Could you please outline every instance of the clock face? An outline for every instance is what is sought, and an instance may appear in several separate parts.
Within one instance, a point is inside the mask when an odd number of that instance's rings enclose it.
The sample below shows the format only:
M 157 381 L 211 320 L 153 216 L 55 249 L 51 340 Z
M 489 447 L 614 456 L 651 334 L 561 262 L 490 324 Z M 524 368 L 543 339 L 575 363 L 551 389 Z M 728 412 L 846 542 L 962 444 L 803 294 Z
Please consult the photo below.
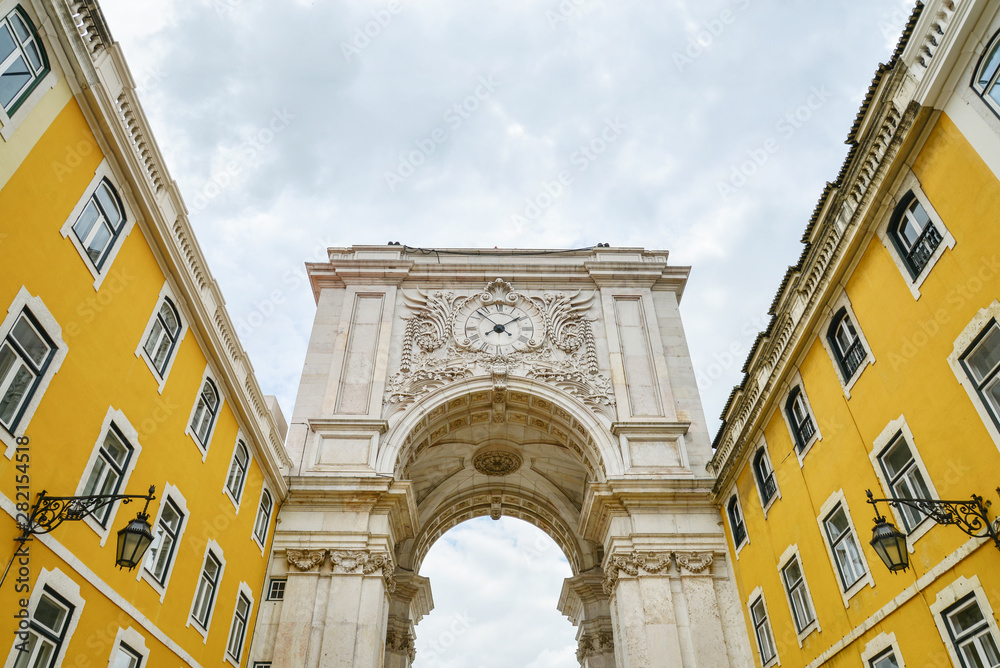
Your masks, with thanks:
M 478 306 L 464 319 L 461 333 L 464 337 L 466 346 L 489 354 L 506 354 L 536 345 L 536 323 L 528 312 L 519 307 L 504 303 L 492 303 Z

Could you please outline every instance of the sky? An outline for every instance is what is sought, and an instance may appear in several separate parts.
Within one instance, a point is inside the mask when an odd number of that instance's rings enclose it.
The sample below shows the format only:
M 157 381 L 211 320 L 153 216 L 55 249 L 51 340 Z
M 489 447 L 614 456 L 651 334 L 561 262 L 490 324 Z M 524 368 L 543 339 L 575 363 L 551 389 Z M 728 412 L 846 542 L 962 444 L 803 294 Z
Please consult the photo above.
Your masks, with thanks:
M 291 414 L 315 307 L 302 264 L 324 259 L 326 247 L 397 242 L 416 247 L 588 247 L 600 243 L 670 250 L 670 263 L 693 267 L 680 307 L 711 434 L 718 430 L 718 418 L 787 267 L 798 259 L 803 232 L 826 182 L 836 177 L 847 151 L 844 140 L 878 63 L 888 60 L 913 3 L 909 0 L 660 0 L 341 0 L 100 0 L 113 36 L 120 42 L 159 147 L 189 209 L 190 220 L 265 394 L 275 394 L 286 416 Z M 434 569 L 435 612 L 418 627 L 418 666 L 575 667 L 573 628 L 555 612 L 523 629 L 524 615 L 555 606 L 565 560 L 554 545 L 526 562 L 522 554 L 535 529 L 510 519 L 457 526 L 430 551 L 424 570 Z M 505 601 L 472 613 L 494 642 L 470 629 L 433 662 L 427 644 L 471 604 L 468 582 L 484 589 L 483 599 Z M 549 588 L 521 586 L 552 574 Z

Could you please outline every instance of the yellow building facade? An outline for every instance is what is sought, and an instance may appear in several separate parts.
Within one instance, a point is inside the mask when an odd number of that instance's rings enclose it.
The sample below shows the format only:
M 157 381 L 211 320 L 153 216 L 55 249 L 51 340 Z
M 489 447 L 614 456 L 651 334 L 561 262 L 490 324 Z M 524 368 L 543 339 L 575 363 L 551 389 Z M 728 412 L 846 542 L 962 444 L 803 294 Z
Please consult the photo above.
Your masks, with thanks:
M 757 665 L 887 668 L 1000 665 L 1000 545 L 936 522 L 918 509 L 879 504 L 879 509 L 906 537 L 910 569 L 891 574 L 870 545 L 875 514 L 865 496 L 968 501 L 974 493 L 994 502 L 989 518 L 996 521 L 1000 489 L 1000 231 L 995 212 L 1000 203 L 1000 1 L 919 2 L 890 63 L 879 69 L 849 135 L 850 153 L 836 181 L 827 186 L 802 239 L 806 247 L 797 265 L 790 268 L 771 307 L 772 320 L 753 347 L 744 367 L 745 377 L 726 404 L 711 466 L 719 476 L 715 491 L 729 537 L 735 575 Z
M 133 80 L 93 1 L 0 0 L 0 409 L 0 543 L 3 563 L 15 556 L 0 592 L 0 658 L 6 668 L 65 666 L 245 666 L 263 592 L 276 515 L 287 489 L 282 473 L 289 465 L 283 446 L 285 423 L 275 401 L 261 392 L 189 224 L 183 203 L 162 162 L 135 95 Z M 148 511 L 154 539 L 141 564 L 132 571 L 115 568 L 116 533 L 141 511 L 143 502 L 115 502 L 78 521 L 68 521 L 18 547 L 19 526 L 43 489 L 50 496 L 145 494 L 152 484 L 156 493 Z

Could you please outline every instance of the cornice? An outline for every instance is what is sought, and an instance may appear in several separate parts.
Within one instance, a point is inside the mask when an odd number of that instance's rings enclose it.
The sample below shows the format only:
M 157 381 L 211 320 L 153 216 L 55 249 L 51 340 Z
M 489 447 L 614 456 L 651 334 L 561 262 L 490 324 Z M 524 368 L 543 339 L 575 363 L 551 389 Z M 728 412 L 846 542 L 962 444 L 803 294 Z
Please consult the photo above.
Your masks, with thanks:
M 313 418 L 306 421 L 313 432 L 322 433 L 326 433 L 338 431 L 374 431 L 381 435 L 388 431 L 389 426 L 387 420 L 342 418 Z

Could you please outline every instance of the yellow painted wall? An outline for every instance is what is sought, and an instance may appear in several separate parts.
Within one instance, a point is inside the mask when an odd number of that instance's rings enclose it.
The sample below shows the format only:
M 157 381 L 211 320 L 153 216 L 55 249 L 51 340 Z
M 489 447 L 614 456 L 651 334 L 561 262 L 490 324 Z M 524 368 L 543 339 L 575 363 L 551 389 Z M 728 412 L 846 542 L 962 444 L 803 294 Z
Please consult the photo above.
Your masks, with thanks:
M 177 486 L 185 498 L 191 515 L 177 551 L 164 602 L 147 582 L 114 567 L 115 534 L 138 510 L 135 505 L 120 505 L 107 543 L 103 548 L 96 533 L 83 522 L 65 524 L 52 535 L 144 615 L 206 666 L 222 664 L 239 583 L 244 580 L 254 592 L 253 621 L 268 560 L 251 536 L 264 476 L 255 459 L 249 472 L 238 514 L 223 489 L 237 436 L 238 422 L 226 399 L 215 426 L 206 459 L 185 430 L 208 362 L 197 340 L 189 312 L 179 305 L 189 326 L 160 395 L 157 380 L 136 351 L 166 278 L 139 224 L 132 227 L 98 292 L 93 289 L 93 278 L 73 244 L 58 232 L 89 185 L 103 156 L 78 104 L 70 99 L 0 191 L 0 244 L 4 260 L 0 267 L 0 306 L 9 305 L 23 284 L 31 295 L 40 297 L 60 325 L 69 351 L 25 431 L 31 443 L 32 493 L 45 489 L 52 495 L 73 495 L 83 475 L 109 407 L 122 410 L 138 433 L 142 449 L 124 493 L 143 493 L 153 483 L 159 497 L 149 510 L 154 518 L 166 482 Z M 106 665 L 114 635 L 102 646 L 108 623 L 116 627 L 122 614 L 112 602 L 89 586 L 82 576 L 35 541 L 32 565 L 35 576 L 43 566 L 56 566 L 80 584 L 87 603 L 64 665 Z M 227 564 L 217 596 L 207 644 L 187 621 L 209 539 L 219 541 Z M 176 660 L 133 620 L 129 623 L 143 635 L 155 654 L 149 665 L 176 665 Z M 14 498 L 14 463 L 0 457 L 0 494 Z M 14 520 L 0 513 L 0 542 L 13 548 Z M 13 591 L 9 581 L 0 592 L 0 610 L 13 608 Z M 1 615 L 0 637 L 13 637 L 12 617 Z M 68 166 L 65 157 L 71 147 L 81 159 Z M 0 660 L 10 650 L 0 642 Z M 125 188 L 116 183 L 124 199 Z
M 946 250 L 920 288 L 920 298 L 915 300 L 886 246 L 874 235 L 845 284 L 854 313 L 877 361 L 862 371 L 847 398 L 817 331 L 798 367 L 822 437 L 799 464 L 783 414 L 785 396 L 775 395 L 764 431 L 781 496 L 771 507 L 765 520 L 749 462 L 744 463 L 736 481 L 750 540 L 733 562 L 745 615 L 747 598 L 757 585 L 763 589 L 782 665 L 805 666 L 892 600 L 969 538 L 955 527 L 936 526 L 916 542 L 909 572 L 892 576 L 869 546 L 873 513 L 864 498 L 868 487 L 878 496 L 890 495 L 879 483 L 869 457 L 875 439 L 891 421 L 904 414 L 918 450 L 941 498 L 965 499 L 975 492 L 993 499 L 995 517 L 1000 451 L 947 361 L 957 337 L 981 308 L 1000 296 L 1000 230 L 995 213 L 1000 207 L 1000 184 L 952 121 L 942 114 L 912 167 L 922 190 L 955 239 L 955 248 Z M 946 572 L 825 665 L 858 667 L 866 643 L 882 631 L 896 633 L 906 665 L 951 666 L 950 660 L 928 607 L 940 590 L 961 576 L 978 575 L 994 609 L 1000 612 L 1000 554 L 988 543 Z M 844 606 L 835 568 L 826 550 L 817 520 L 823 502 L 842 488 L 876 587 L 865 587 Z M 790 544 L 797 544 L 822 631 L 809 634 L 800 649 L 777 564 L 780 556 Z M 747 617 L 747 629 L 753 639 L 753 627 Z

